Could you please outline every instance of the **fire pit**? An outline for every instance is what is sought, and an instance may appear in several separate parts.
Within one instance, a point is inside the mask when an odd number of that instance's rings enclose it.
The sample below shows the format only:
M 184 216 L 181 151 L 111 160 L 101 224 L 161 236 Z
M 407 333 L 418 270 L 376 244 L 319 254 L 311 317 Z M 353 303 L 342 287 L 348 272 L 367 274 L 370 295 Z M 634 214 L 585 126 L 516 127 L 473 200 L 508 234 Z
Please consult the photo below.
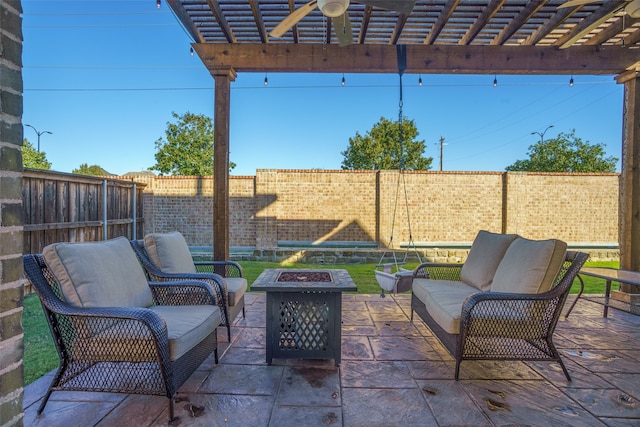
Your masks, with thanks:
M 271 365 L 273 358 L 334 359 L 337 366 L 341 360 L 341 304 L 343 291 L 357 291 L 356 286 L 346 270 L 341 269 L 329 270 L 303 269 L 265 269 L 250 288 L 254 291 L 267 291 L 266 346 L 266 362 Z
M 304 271 L 298 271 L 294 272 L 281 272 L 277 278 L 277 282 L 332 282 L 332 278 L 330 272 Z

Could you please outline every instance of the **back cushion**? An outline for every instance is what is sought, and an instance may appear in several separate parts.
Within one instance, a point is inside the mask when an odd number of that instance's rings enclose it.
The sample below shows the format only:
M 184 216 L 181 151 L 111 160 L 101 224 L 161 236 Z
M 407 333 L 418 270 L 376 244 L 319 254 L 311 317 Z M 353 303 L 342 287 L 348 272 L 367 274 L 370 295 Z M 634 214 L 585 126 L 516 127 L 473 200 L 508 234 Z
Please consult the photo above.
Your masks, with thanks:
M 168 273 L 195 273 L 196 271 L 194 263 L 186 241 L 180 232 L 176 231 L 169 233 L 157 233 L 149 234 L 144 237 L 145 248 L 152 262 L 162 271 Z
M 492 281 L 497 268 L 505 253 L 510 245 L 518 236 L 514 234 L 499 234 L 481 230 L 476 237 L 473 243 L 468 256 L 461 270 L 461 281 L 482 291 L 488 291 L 491 287 Z
M 124 236 L 109 241 L 81 243 L 58 243 L 47 246 L 43 249 L 43 256 L 47 265 L 59 282 L 65 299 L 70 304 L 79 307 L 147 307 L 153 304 L 153 300 L 144 271 L 128 241 Z
M 496 271 L 490 291 L 537 294 L 550 290 L 556 277 L 560 270 L 564 261 L 567 246 L 565 242 L 554 239 L 539 241 L 518 238 L 510 246 L 505 254 Z

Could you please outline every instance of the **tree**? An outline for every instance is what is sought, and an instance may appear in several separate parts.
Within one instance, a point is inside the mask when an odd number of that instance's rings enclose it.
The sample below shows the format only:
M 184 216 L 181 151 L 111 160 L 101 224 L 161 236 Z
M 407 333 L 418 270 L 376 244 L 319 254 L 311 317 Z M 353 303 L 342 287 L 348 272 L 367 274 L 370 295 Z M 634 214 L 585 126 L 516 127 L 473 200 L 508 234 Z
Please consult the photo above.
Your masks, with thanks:
M 23 167 L 36 169 L 49 170 L 51 169 L 51 163 L 46 158 L 46 153 L 42 151 L 38 152 L 29 141 L 25 138 L 23 139 L 22 152 Z
M 87 163 L 83 163 L 76 169 L 72 170 L 72 173 L 75 174 L 95 176 L 107 176 L 111 175 L 110 173 L 98 165 L 93 165 L 89 166 Z
M 528 151 L 529 159 L 517 161 L 513 164 L 506 167 L 506 171 L 568 172 L 614 172 L 618 159 L 611 156 L 605 157 L 604 144 L 591 144 L 587 141 L 583 142 L 580 138 L 575 136 L 575 129 L 567 134 L 562 132 L 555 138 L 542 141 L 530 146 Z
M 402 154 L 400 149 L 399 130 L 399 121 L 393 122 L 381 116 L 379 121 L 373 125 L 372 129 L 363 136 L 356 132 L 355 137 L 349 138 L 349 147 L 341 153 L 344 157 L 341 169 L 383 170 L 395 169 L 420 170 L 430 170 L 433 157 L 422 157 L 425 150 L 425 140 L 416 140 L 418 133 L 414 120 L 403 120 L 402 129 Z
M 172 112 L 172 116 L 177 119 L 177 123 L 167 122 L 166 135 L 166 141 L 160 137 L 155 143 L 157 151 L 155 155 L 156 163 L 151 169 L 167 175 L 198 176 L 213 175 L 214 131 L 212 120 L 204 115 L 193 114 L 188 112 L 182 115 Z M 230 163 L 231 170 L 236 164 Z

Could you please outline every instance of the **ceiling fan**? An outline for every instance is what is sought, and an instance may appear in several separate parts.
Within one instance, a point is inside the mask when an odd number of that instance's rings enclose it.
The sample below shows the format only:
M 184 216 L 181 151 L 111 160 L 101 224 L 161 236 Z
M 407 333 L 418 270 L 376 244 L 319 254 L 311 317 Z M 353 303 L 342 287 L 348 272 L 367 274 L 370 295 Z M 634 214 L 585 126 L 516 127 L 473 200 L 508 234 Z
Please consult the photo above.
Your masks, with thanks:
M 312 0 L 303 6 L 297 9 L 290 14 L 283 20 L 269 33 L 271 37 L 280 37 L 310 13 L 318 7 L 325 16 L 332 18 L 335 33 L 341 47 L 352 43 L 353 39 L 351 25 L 347 11 L 351 0 Z M 413 9 L 415 4 L 415 0 L 352 0 L 356 3 L 372 6 L 388 10 L 396 11 L 407 16 Z
M 628 4 L 624 8 L 625 12 L 630 16 L 634 18 L 640 18 L 640 0 L 627 0 Z M 588 4 L 593 3 L 600 0 L 570 0 L 557 7 L 560 8 L 566 8 L 579 6 Z

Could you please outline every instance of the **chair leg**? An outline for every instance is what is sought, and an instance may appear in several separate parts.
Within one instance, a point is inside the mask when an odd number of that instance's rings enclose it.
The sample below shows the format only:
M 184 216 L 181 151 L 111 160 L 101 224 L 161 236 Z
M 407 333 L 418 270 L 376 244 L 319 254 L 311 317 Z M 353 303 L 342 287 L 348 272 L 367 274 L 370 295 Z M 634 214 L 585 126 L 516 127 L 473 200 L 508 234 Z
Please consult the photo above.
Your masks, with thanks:
M 242 314 L 244 319 L 246 319 L 246 316 L 245 307 L 243 304 L 242 310 Z
M 558 362 L 560 365 L 568 381 L 572 381 L 572 379 L 562 360 L 558 357 Z
M 454 377 L 457 382 L 459 380 L 459 376 L 460 366 L 461 360 L 460 359 L 456 359 L 455 373 Z
M 231 342 L 231 326 L 229 320 L 227 323 L 228 341 Z
M 41 403 L 37 411 L 37 415 L 40 415 L 43 411 L 50 397 L 53 390 L 51 389 L 49 389 L 46 394 L 43 398 Z
M 218 358 L 218 352 L 217 347 L 214 351 L 214 358 L 215 364 L 218 364 L 219 359 Z
M 169 400 L 169 420 L 170 422 L 173 421 L 175 417 L 174 412 L 174 399 L 172 396 Z

